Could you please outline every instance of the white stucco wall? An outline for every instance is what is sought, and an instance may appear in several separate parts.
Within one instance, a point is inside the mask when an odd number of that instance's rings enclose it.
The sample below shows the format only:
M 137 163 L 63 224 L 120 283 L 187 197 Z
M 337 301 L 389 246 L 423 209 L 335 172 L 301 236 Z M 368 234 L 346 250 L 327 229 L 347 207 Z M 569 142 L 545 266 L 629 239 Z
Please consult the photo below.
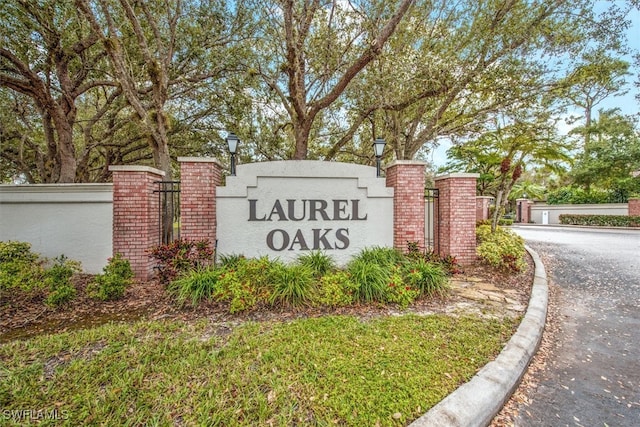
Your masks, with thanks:
M 551 205 L 544 203 L 537 203 L 531 207 L 531 220 L 537 224 L 543 224 L 543 212 L 548 212 L 548 224 L 560 224 L 559 215 L 564 214 L 591 215 L 628 215 L 628 204 L 624 203 L 620 204 L 573 204 Z
M 377 178 L 375 167 L 335 162 L 311 161 L 280 161 L 238 165 L 236 175 L 227 177 L 226 186 L 217 188 L 217 233 L 219 254 L 242 254 L 249 257 L 267 256 L 287 261 L 295 259 L 298 255 L 317 249 L 331 255 L 338 264 L 342 265 L 364 248 L 374 246 L 393 247 L 393 188 L 386 188 L 385 178 Z
M 111 184 L 43 184 L 41 185 L 0 185 L 0 241 L 25 241 L 32 244 L 32 250 L 40 254 L 44 257 L 53 258 L 63 254 L 67 257 L 81 262 L 84 271 L 90 273 L 100 273 L 112 253 L 112 209 L 113 193 Z

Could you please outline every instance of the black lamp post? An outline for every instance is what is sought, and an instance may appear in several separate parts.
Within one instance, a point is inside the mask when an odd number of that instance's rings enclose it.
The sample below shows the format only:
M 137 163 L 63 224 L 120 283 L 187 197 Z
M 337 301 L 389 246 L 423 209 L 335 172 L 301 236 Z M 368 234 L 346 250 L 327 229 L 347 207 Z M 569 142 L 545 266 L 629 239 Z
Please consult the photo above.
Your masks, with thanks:
M 238 143 L 240 142 L 238 137 L 234 133 L 230 132 L 227 136 L 226 140 L 231 157 L 231 162 L 230 175 L 235 176 L 236 174 L 236 155 Z
M 376 159 L 376 176 L 379 177 L 381 176 L 381 158 L 383 154 L 386 143 L 384 139 L 382 138 L 376 138 L 372 145 L 373 145 Z

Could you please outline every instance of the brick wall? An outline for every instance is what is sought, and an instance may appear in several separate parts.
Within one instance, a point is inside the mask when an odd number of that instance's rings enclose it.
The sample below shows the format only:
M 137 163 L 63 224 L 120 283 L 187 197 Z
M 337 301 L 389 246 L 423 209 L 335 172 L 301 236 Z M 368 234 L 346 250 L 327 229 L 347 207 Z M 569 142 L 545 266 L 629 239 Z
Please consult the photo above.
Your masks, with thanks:
M 153 168 L 142 166 L 110 166 L 113 176 L 113 254 L 120 253 L 124 258 L 129 260 L 136 279 L 147 280 L 153 276 L 155 263 L 148 255 L 148 249 L 158 244 L 159 238 L 159 203 L 157 194 L 152 193 L 158 186 L 154 183 L 162 179 L 164 172 Z
M 180 195 L 181 217 L 181 237 L 190 240 L 209 240 L 214 246 L 216 238 L 216 187 L 221 185 L 222 177 L 222 166 L 217 160 L 204 158 L 181 158 L 179 160 L 181 171 L 181 191 Z
M 407 242 L 417 242 L 422 249 L 425 245 L 425 200 L 424 195 L 425 179 L 424 175 L 426 164 L 422 162 L 410 161 L 397 161 L 386 168 L 386 186 L 394 188 L 394 247 L 403 251 L 407 249 Z
M 628 215 L 631 216 L 640 216 L 640 198 L 635 198 L 633 199 L 629 199 L 628 206 Z
M 477 202 L 476 201 L 476 186 L 477 174 L 456 173 L 435 178 L 435 184 L 439 192 L 440 213 L 439 218 L 439 247 L 441 255 L 452 255 L 456 257 L 461 265 L 467 265 L 473 263 L 476 258 L 475 250 L 476 246 L 475 231 Z

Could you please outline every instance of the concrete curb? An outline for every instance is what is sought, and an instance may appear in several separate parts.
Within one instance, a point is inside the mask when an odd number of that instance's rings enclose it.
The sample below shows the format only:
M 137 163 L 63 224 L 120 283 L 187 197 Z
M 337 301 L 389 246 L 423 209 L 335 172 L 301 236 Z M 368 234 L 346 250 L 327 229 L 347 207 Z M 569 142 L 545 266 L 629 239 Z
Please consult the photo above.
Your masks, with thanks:
M 483 427 L 489 425 L 517 387 L 540 343 L 546 319 L 548 299 L 548 286 L 545 268 L 536 252 L 526 247 L 533 259 L 535 266 L 534 280 L 527 311 L 516 332 L 495 360 L 484 366 L 471 380 L 460 387 L 421 417 L 409 425 L 412 427 L 449 427 Z

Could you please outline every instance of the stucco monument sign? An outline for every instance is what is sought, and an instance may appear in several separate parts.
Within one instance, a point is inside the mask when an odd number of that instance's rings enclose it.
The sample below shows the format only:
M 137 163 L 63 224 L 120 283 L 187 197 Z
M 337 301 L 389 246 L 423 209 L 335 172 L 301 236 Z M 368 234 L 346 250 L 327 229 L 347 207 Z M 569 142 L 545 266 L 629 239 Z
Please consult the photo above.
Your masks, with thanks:
M 239 165 L 234 176 L 227 176 L 226 186 L 217 188 L 217 228 L 218 250 L 220 254 L 242 254 L 248 257 L 268 256 L 285 260 L 291 260 L 304 253 L 315 250 L 322 251 L 330 255 L 340 264 L 345 264 L 353 256 L 366 247 L 379 246 L 392 247 L 394 224 L 393 203 L 394 189 L 386 186 L 384 178 L 377 178 L 375 167 L 343 163 L 315 161 L 282 161 Z

